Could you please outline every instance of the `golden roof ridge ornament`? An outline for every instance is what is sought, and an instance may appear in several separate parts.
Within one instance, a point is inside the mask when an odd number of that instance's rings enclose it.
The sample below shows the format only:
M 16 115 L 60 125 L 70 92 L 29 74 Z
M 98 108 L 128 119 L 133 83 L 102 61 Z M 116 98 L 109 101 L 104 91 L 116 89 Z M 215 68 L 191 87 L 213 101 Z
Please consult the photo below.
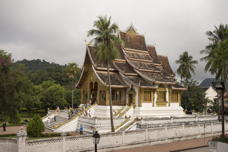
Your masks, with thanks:
M 133 25 L 132 23 L 126 31 L 127 34 L 134 34 L 134 35 L 138 34 L 136 30 Z

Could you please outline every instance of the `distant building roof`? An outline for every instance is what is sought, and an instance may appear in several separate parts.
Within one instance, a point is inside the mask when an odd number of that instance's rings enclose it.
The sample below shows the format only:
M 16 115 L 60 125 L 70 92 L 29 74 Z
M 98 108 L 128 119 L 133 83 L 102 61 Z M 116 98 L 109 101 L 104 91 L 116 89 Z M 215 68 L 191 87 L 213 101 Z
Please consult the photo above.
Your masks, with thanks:
M 208 78 L 204 79 L 200 84 L 200 87 L 203 88 L 207 89 L 208 88 L 211 86 L 212 86 L 212 82 L 216 81 L 216 79 L 214 78 Z M 228 82 L 226 82 L 225 85 L 228 90 Z

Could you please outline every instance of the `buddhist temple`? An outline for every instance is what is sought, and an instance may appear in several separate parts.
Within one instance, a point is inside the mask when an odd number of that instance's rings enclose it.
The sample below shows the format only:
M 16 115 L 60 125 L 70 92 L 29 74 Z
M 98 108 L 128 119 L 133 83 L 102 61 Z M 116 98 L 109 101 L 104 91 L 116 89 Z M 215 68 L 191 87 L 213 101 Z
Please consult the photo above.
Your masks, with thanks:
M 118 48 L 119 56 L 113 60 L 109 67 L 111 84 L 112 109 L 114 128 L 114 132 L 121 132 L 139 130 L 147 128 L 158 128 L 162 126 L 173 126 L 173 123 L 177 125 L 192 122 L 213 121 L 217 120 L 217 116 L 204 116 L 188 115 L 183 112 L 183 108 L 181 106 L 181 94 L 187 89 L 178 84 L 175 78 L 175 74 L 171 68 L 167 56 L 158 55 L 154 46 L 147 45 L 144 36 L 137 33 L 133 26 L 131 26 L 126 32 L 119 32 L 117 36 L 122 40 L 124 45 Z M 68 132 L 83 131 L 87 133 L 92 133 L 96 130 L 100 133 L 104 133 L 111 132 L 110 105 L 109 100 L 110 96 L 109 92 L 108 73 L 107 64 L 100 60 L 96 56 L 96 47 L 89 45 L 87 45 L 82 73 L 80 79 L 76 85 L 76 87 L 80 89 L 81 95 L 81 104 L 72 115 L 63 110 L 50 111 L 47 116 L 43 120 L 47 128 L 55 132 Z M 57 121 L 50 123 L 50 119 L 53 119 L 57 117 Z
M 171 68 L 167 56 L 157 54 L 155 47 L 151 45 L 147 45 L 144 36 L 137 33 L 133 26 L 130 26 L 126 32 L 121 32 L 118 34 L 124 45 L 122 47 L 118 47 L 119 53 L 118 58 L 114 59 L 110 68 L 111 89 L 113 108 L 115 113 L 122 108 L 129 106 L 128 110 L 131 109 L 130 115 L 135 116 L 147 117 L 150 116 L 172 116 L 185 115 L 181 106 L 181 93 L 186 89 L 180 85 L 178 83 L 175 78 L 175 74 Z M 101 117 L 105 116 L 109 117 L 109 97 L 107 64 L 99 60 L 96 56 L 96 47 L 87 44 L 82 74 L 79 81 L 75 86 L 81 90 L 81 104 L 87 104 L 90 102 L 97 105 L 96 107 L 102 109 L 104 112 L 97 115 Z

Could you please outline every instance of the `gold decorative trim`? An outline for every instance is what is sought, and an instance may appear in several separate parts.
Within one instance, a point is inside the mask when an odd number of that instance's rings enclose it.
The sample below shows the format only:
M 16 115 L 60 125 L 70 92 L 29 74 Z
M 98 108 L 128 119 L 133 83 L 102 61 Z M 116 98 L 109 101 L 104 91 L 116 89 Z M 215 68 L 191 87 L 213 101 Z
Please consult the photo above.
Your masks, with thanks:
M 114 59 L 114 62 L 126 62 L 126 60 L 122 59 Z
M 146 60 L 133 58 L 129 57 L 128 59 L 130 60 L 144 62 L 151 63 L 152 65 L 153 61 L 151 60 Z
M 124 50 L 136 52 L 141 53 L 149 54 L 148 51 L 149 50 L 140 50 L 138 49 L 126 48 L 127 47 L 123 48 Z M 142 52 L 143 51 L 145 52 Z

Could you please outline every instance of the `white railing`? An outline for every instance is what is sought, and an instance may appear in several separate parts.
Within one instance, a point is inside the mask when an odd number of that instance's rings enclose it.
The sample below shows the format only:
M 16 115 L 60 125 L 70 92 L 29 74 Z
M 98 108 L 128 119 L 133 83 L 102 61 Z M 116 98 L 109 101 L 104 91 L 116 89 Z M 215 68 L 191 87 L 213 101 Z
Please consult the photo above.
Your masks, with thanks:
M 164 143 L 175 141 L 190 139 L 200 138 L 217 135 L 221 134 L 221 124 L 218 122 L 212 122 L 205 125 L 202 124 L 190 125 L 168 126 L 150 129 L 144 129 L 132 131 L 112 133 L 105 134 L 101 134 L 101 139 L 97 149 L 104 149 L 117 147 L 124 146 L 149 143 L 153 144 Z M 86 136 L 63 137 L 44 139 L 37 140 L 33 140 L 18 142 L 20 144 L 25 145 L 23 151 L 34 152 L 46 151 L 51 152 L 56 152 L 79 151 L 85 151 L 92 150 L 94 146 L 93 142 L 92 135 L 84 135 Z M 228 132 L 228 123 L 226 123 L 226 132 Z M 19 141 L 22 141 L 22 140 L 18 138 Z

